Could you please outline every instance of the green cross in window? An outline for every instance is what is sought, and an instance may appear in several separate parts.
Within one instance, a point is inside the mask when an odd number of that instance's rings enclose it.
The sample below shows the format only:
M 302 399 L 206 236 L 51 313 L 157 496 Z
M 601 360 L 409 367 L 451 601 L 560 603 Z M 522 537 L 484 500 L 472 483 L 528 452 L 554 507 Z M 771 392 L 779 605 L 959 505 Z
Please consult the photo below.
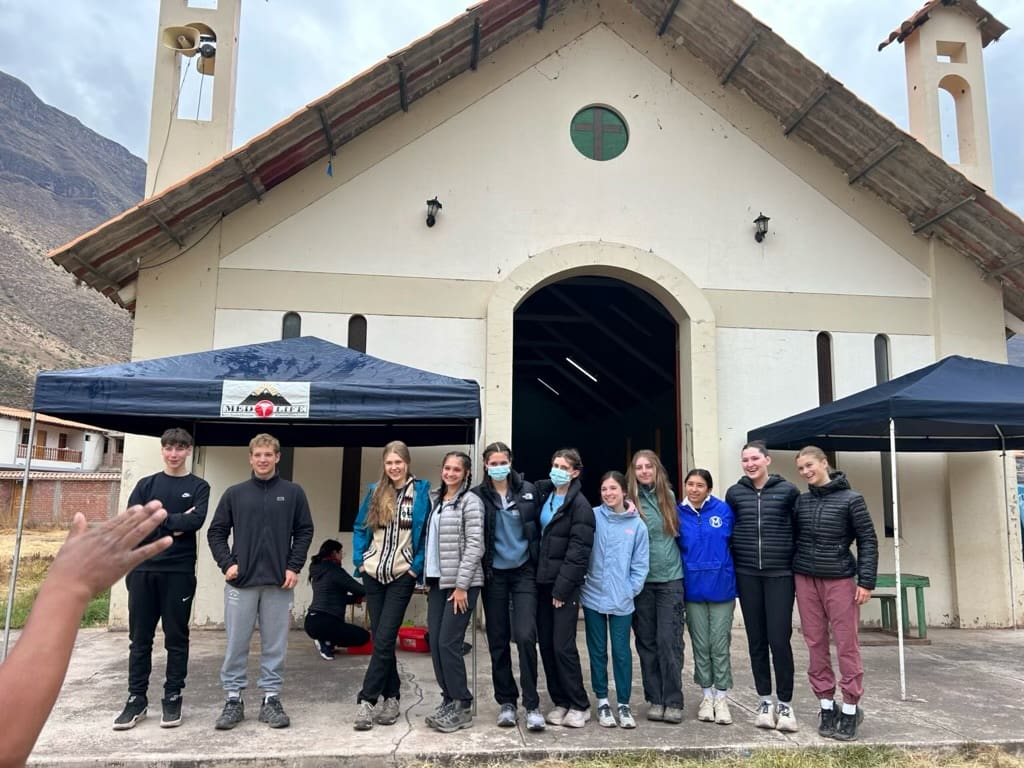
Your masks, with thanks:
M 596 160 L 607 160 L 615 158 L 623 152 L 628 142 L 628 133 L 624 122 L 620 116 L 610 109 L 599 107 L 590 107 L 578 112 L 572 121 L 570 134 L 574 145 L 584 156 Z

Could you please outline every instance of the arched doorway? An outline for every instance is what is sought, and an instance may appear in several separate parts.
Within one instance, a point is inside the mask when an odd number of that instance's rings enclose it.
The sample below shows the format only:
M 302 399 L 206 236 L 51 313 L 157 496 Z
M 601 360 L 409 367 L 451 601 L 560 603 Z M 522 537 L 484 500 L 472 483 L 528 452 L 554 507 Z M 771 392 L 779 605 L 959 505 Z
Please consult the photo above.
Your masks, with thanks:
M 580 449 L 585 463 L 584 490 L 591 503 L 598 504 L 600 475 L 609 469 L 624 470 L 633 451 L 649 447 L 659 453 L 676 487 L 683 464 L 679 449 L 681 443 L 679 324 L 658 300 L 637 286 L 611 276 L 575 275 L 538 288 L 517 306 L 513 320 L 513 364 L 512 443 L 517 453 L 517 465 L 530 479 L 547 476 L 548 460 L 553 450 L 569 444 Z

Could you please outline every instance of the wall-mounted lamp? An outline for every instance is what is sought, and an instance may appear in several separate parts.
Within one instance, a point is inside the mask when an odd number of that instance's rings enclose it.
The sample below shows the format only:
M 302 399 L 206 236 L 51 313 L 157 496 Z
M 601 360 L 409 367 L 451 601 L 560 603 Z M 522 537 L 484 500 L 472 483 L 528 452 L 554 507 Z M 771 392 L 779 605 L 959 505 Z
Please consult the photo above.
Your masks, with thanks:
M 426 202 L 427 209 L 426 224 L 429 227 L 433 227 L 436 222 L 436 218 L 437 214 L 443 206 L 436 196 Z
M 756 228 L 755 237 L 756 242 L 761 243 L 767 235 L 767 225 L 771 218 L 766 216 L 762 213 L 759 213 L 759 215 L 753 222 Z

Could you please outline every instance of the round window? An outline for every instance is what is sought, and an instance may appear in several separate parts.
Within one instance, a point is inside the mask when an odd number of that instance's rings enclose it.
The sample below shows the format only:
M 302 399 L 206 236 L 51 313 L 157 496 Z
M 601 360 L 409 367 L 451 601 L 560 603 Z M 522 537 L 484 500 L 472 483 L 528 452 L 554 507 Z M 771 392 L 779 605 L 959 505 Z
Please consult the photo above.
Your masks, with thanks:
M 590 159 L 601 161 L 613 159 L 623 153 L 628 143 L 628 131 L 625 121 L 616 111 L 604 106 L 590 106 L 579 111 L 573 118 L 570 128 L 570 134 L 573 144 L 580 153 Z

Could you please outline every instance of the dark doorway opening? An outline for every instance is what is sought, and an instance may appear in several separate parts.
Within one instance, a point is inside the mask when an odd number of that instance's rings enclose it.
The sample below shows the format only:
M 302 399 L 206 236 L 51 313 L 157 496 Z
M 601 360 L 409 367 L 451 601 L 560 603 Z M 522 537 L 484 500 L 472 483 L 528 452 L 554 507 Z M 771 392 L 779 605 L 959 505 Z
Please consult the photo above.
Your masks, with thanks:
M 678 488 L 680 434 L 679 370 L 679 331 L 677 322 L 653 296 L 628 283 L 608 277 L 574 277 L 542 288 L 523 301 L 514 314 L 513 403 L 512 440 L 517 468 L 530 480 L 548 477 L 551 453 L 563 446 L 578 447 L 584 461 L 583 488 L 592 505 L 600 504 L 599 479 L 607 470 L 625 471 L 632 453 L 645 447 L 658 452 L 674 487 Z

